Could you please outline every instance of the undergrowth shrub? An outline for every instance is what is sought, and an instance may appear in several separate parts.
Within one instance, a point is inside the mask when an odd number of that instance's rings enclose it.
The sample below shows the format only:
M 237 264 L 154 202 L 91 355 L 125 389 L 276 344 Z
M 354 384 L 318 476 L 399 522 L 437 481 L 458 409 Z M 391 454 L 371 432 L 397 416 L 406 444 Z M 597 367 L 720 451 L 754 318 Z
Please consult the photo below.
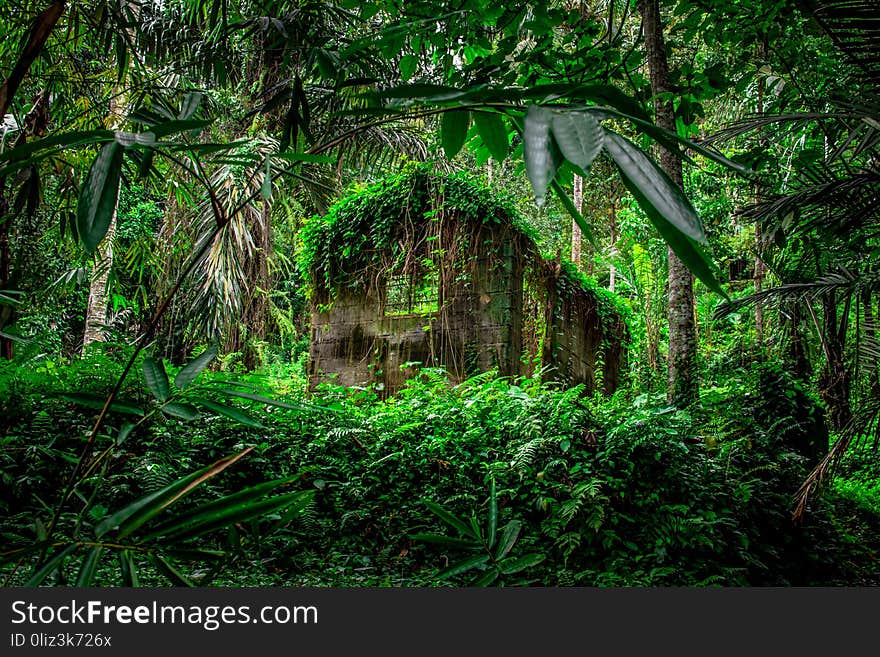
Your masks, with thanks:
M 704 396 L 703 404 L 684 411 L 667 406 L 661 397 L 620 393 L 609 399 L 588 395 L 582 386 L 566 389 L 530 378 L 513 382 L 487 373 L 452 387 L 441 370 L 426 369 L 396 396 L 382 401 L 374 392 L 323 385 L 302 409 L 264 407 L 266 429 L 248 428 L 217 417 L 185 424 L 168 417 L 142 426 L 110 469 L 101 504 L 114 507 L 246 446 L 255 449 L 203 492 L 241 488 L 273 478 L 297 476 L 300 488 L 315 489 L 314 500 L 297 521 L 287 524 L 264 541 L 243 542 L 242 536 L 261 536 L 255 527 L 239 526 L 205 540 L 205 548 L 239 551 L 235 569 L 214 580 L 219 585 L 435 585 L 437 572 L 463 556 L 454 549 L 415 541 L 413 535 L 448 531 L 424 503 L 429 500 L 462 517 L 487 515 L 490 478 L 496 482 L 500 526 L 514 519 L 522 525 L 516 549 L 546 557 L 521 575 L 533 585 L 635 586 L 672 585 L 785 585 L 836 584 L 858 580 L 874 546 L 859 546 L 854 520 L 833 497 L 815 499 L 803 524 L 791 522 L 792 498 L 811 464 L 817 407 L 777 370 L 758 368 L 754 374 Z M 26 377 L 4 385 L 15 393 L 5 403 L 19 409 L 2 436 L 4 531 L 27 532 L 38 507 L 32 494 L 48 501 L 56 495 L 67 464 L 59 446 L 71 454 L 93 418 L 64 406 L 45 405 L 51 394 Z M 302 399 L 304 387 L 287 382 L 282 398 L 292 402 Z M 473 572 L 443 582 L 461 586 L 474 579 Z

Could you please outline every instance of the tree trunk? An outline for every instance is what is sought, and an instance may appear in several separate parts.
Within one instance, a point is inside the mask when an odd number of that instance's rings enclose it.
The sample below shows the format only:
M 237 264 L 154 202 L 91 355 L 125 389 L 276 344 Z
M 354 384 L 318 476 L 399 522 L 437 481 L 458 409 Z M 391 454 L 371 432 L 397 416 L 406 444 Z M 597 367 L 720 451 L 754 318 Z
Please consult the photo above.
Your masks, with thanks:
M 611 262 L 609 270 L 609 291 L 616 292 L 616 267 L 614 263 L 617 254 L 617 243 L 618 235 L 616 205 L 616 198 L 612 197 L 609 212 L 610 251 L 610 256 Z
M 824 345 L 826 360 L 826 364 L 819 381 L 820 395 L 826 407 L 831 427 L 837 431 L 842 430 L 852 417 L 850 399 L 851 377 L 844 358 L 844 345 L 845 329 L 848 322 L 848 307 L 844 312 L 842 318 L 838 321 L 836 293 L 832 292 L 822 296 Z
M 668 314 L 669 332 L 667 397 L 670 403 L 683 407 L 692 403 L 698 399 L 699 393 L 696 359 L 696 342 L 695 309 L 693 290 L 693 275 L 669 247 L 667 251 L 668 261 L 669 302 Z M 665 97 L 671 90 L 667 57 L 660 17 L 659 0 L 640 0 L 638 5 L 642 18 L 654 105 L 655 123 L 660 127 L 672 131 L 676 130 L 672 100 Z M 682 163 L 679 157 L 660 146 L 660 164 L 675 184 L 683 187 Z
M 572 219 L 571 259 L 577 269 L 581 270 L 582 242 L 582 232 L 577 222 Z M 578 212 L 582 214 L 583 204 L 583 178 L 575 173 L 573 184 L 573 203 Z

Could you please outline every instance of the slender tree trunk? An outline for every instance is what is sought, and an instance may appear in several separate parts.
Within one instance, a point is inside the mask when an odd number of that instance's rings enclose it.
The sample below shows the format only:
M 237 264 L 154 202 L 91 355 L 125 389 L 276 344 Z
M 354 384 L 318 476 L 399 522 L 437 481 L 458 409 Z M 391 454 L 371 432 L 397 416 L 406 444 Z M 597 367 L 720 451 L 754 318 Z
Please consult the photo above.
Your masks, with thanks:
M 826 406 L 831 427 L 838 432 L 848 423 L 852 416 L 850 400 L 851 376 L 844 359 L 844 345 L 845 329 L 848 322 L 848 307 L 844 312 L 844 316 L 838 321 L 836 293 L 832 292 L 822 296 L 824 345 L 826 360 L 826 364 L 819 381 L 820 394 Z
M 698 399 L 699 393 L 696 358 L 695 308 L 693 290 L 693 275 L 669 247 L 667 251 L 668 261 L 669 302 L 668 314 L 669 334 L 667 396 L 670 402 L 680 406 L 687 406 Z M 676 130 L 672 100 L 665 97 L 671 90 L 667 57 L 660 16 L 659 0 L 640 0 L 638 5 L 642 18 L 654 105 L 655 121 L 658 126 L 672 131 Z M 682 163 L 678 156 L 660 147 L 660 164 L 675 184 L 683 187 Z
M 582 232 L 577 222 L 572 219 L 571 259 L 577 269 L 581 270 L 582 244 Z M 575 173 L 573 184 L 573 202 L 579 213 L 583 214 L 583 178 Z

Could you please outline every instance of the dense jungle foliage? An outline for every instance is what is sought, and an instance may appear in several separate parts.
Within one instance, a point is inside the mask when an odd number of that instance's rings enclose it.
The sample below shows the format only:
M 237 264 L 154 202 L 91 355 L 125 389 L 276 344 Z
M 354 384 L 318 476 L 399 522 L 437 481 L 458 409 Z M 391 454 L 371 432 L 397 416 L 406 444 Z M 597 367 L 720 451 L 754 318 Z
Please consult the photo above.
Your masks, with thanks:
M 0 282 L 0 579 L 4 586 L 868 586 L 880 584 L 880 457 L 878 453 L 880 228 L 880 11 L 875 3 L 837 0 L 567 0 L 506 4 L 491 0 L 422 1 L 8 0 L 0 21 Z M 392 396 L 374 381 L 348 387 L 311 376 L 312 317 L 332 306 L 337 287 L 365 291 L 388 280 L 394 269 L 375 255 L 384 248 L 406 263 L 407 249 L 388 228 L 397 221 L 436 220 L 446 206 L 477 224 L 510 216 L 560 280 L 594 295 L 598 325 L 621 332 L 627 344 L 620 386 L 610 395 L 537 366 L 531 375 L 503 376 L 491 369 L 465 378 L 427 362 Z M 414 175 L 448 181 L 436 197 L 416 200 Z M 405 308 L 415 318 L 428 317 L 444 299 L 429 299 Z M 477 257 L 487 243 L 475 238 L 467 247 Z

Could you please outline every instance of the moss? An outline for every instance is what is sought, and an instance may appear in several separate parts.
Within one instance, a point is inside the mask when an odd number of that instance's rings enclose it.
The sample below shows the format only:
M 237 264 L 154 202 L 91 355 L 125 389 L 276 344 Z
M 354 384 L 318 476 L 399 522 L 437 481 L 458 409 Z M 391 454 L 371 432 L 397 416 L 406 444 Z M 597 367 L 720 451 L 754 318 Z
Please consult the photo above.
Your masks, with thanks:
M 408 165 L 398 174 L 371 185 L 354 187 L 324 215 L 311 217 L 302 229 L 298 265 L 307 283 L 306 295 L 323 303 L 330 302 L 342 286 L 364 287 L 380 271 L 390 271 L 406 259 L 406 250 L 402 245 L 425 236 L 401 234 L 412 227 L 453 214 L 460 220 L 482 223 L 507 223 L 525 237 L 534 257 L 552 259 L 546 255 L 538 255 L 536 231 L 521 217 L 511 199 L 500 197 L 487 187 L 464 174 L 443 174 L 434 172 L 428 164 L 413 163 Z M 619 331 L 621 319 L 628 328 L 631 311 L 618 296 L 606 290 L 577 270 L 570 261 L 563 259 L 556 288 L 575 288 L 586 292 L 596 299 L 599 314 L 604 328 Z

